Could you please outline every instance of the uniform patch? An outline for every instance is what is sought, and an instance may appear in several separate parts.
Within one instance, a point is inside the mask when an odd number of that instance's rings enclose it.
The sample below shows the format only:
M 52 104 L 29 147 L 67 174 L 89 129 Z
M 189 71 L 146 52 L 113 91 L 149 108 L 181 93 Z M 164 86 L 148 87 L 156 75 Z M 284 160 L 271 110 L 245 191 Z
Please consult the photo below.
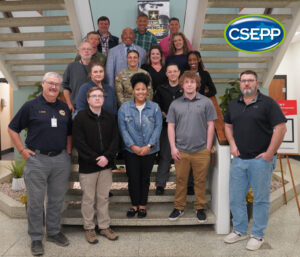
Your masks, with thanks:
M 62 116 L 65 116 L 66 114 L 64 110 L 59 110 L 59 114 Z

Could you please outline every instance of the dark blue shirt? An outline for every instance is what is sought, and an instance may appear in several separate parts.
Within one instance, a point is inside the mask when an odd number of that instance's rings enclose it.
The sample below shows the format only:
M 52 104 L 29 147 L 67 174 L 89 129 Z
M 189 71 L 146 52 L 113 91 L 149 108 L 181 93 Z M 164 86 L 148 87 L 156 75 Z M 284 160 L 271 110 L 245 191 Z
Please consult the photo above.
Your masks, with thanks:
M 108 112 L 113 115 L 117 115 L 117 102 L 115 92 L 113 88 L 105 84 L 103 84 L 103 88 L 105 96 L 104 102 L 102 108 L 104 110 Z M 80 87 L 79 92 L 76 99 L 76 111 L 78 112 L 88 108 L 88 104 L 86 95 L 87 95 L 88 90 L 92 88 L 98 86 L 92 81 L 90 81 L 85 83 Z
M 53 103 L 47 102 L 42 95 L 27 102 L 23 105 L 9 124 L 9 128 L 18 133 L 20 133 L 23 129 L 28 128 L 27 135 L 25 143 L 28 148 L 34 149 L 38 149 L 42 151 L 60 151 L 66 148 L 67 140 L 67 136 L 71 135 L 72 129 L 72 123 L 70 110 L 66 104 L 59 100 Z M 57 127 L 51 127 L 51 118 L 57 119 Z

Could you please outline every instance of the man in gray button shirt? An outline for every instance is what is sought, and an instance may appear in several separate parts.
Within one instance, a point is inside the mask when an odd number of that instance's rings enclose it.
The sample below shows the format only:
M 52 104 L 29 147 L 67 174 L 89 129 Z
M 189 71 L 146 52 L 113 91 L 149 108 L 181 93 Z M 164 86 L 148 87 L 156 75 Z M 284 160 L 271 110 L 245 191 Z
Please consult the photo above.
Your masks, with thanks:
M 204 96 L 199 94 L 196 89 L 200 87 L 200 79 L 198 75 L 191 71 L 185 71 L 181 77 L 179 83 L 184 92 L 183 96 L 173 101 L 169 109 L 167 117 L 168 127 L 168 134 L 171 150 L 171 155 L 175 162 L 176 174 L 176 191 L 174 201 L 174 209 L 170 215 L 168 220 L 176 220 L 184 214 L 184 208 L 186 204 L 187 184 L 190 170 L 192 167 L 194 178 L 194 188 L 196 199 L 194 206 L 197 211 L 197 218 L 200 223 L 206 222 L 206 215 L 204 210 L 206 202 L 205 192 L 206 176 L 207 171 L 210 160 L 210 153 L 212 146 L 214 134 L 214 122 L 217 118 L 216 112 L 211 100 Z

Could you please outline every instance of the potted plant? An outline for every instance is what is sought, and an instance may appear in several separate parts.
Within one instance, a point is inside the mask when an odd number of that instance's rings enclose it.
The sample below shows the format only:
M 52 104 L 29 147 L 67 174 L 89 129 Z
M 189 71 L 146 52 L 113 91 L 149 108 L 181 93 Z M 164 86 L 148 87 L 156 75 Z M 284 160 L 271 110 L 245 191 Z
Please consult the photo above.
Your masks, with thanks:
M 11 166 L 7 168 L 11 171 L 13 177 L 12 180 L 12 190 L 16 191 L 20 191 L 24 189 L 25 189 L 25 185 L 23 176 L 23 172 L 26 161 L 23 158 L 21 161 L 19 160 L 16 161 L 11 163 Z

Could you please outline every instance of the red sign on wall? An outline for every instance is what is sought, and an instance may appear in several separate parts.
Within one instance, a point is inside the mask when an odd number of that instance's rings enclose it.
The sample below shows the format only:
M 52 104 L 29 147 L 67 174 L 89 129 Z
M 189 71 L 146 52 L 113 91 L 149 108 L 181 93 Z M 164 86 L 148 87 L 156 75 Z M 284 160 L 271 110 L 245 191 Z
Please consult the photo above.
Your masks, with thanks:
M 293 115 L 297 115 L 297 101 L 295 100 L 277 100 L 277 102 L 281 108 L 282 111 L 285 116 Z

